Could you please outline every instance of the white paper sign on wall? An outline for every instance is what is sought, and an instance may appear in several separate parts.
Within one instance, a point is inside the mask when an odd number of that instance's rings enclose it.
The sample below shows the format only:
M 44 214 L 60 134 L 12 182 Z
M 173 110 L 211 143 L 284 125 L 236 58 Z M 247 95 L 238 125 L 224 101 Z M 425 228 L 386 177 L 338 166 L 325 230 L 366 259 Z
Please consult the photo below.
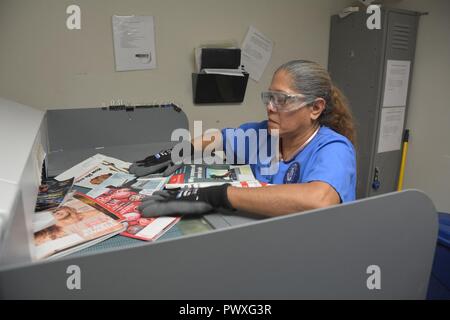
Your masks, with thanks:
M 406 106 L 409 82 L 410 73 L 411 61 L 388 60 L 387 65 L 386 75 L 384 96 L 383 107 L 402 107 Z
M 154 20 L 152 16 L 116 16 L 112 16 L 113 34 L 115 59 L 116 71 L 143 70 L 156 68 L 155 38 L 154 31 Z

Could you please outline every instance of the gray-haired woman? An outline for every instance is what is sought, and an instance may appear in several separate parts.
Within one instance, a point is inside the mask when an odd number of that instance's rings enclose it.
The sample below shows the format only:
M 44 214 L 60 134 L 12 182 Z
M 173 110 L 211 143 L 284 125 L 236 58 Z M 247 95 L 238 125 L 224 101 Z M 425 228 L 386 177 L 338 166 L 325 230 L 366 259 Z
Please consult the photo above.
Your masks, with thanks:
M 262 100 L 267 109 L 268 120 L 257 123 L 246 123 L 235 129 L 222 129 L 223 145 L 226 153 L 235 155 L 237 159 L 248 163 L 252 143 L 246 142 L 243 155 L 237 153 L 237 135 L 229 134 L 235 132 L 245 133 L 251 130 L 268 130 L 267 140 L 279 136 L 279 144 L 277 170 L 269 174 L 263 170 L 268 164 L 260 161 L 250 164 L 256 179 L 272 185 L 258 188 L 239 188 L 225 185 L 178 192 L 162 191 L 140 206 L 145 215 L 154 216 L 172 214 L 182 214 L 205 213 L 215 208 L 235 209 L 270 216 L 275 216 L 334 205 L 355 200 L 356 178 L 355 132 L 351 114 L 344 96 L 333 84 L 327 71 L 315 62 L 301 60 L 295 60 L 287 63 L 278 68 L 274 75 L 268 91 L 261 94 Z M 147 158 L 147 165 L 161 158 L 156 155 Z M 256 146 L 265 145 L 259 136 Z M 202 141 L 203 148 L 210 143 Z M 141 167 L 146 162 L 140 162 Z

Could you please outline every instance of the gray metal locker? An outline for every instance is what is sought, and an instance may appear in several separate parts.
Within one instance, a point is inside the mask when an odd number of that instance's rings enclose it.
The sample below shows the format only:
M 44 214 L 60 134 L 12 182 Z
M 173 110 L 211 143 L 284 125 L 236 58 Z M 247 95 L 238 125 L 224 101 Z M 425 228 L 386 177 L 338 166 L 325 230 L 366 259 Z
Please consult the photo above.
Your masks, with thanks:
M 410 61 L 408 90 L 411 83 L 418 25 L 421 13 L 411 11 L 381 8 L 381 29 L 369 30 L 366 23 L 370 15 L 363 12 L 356 12 L 342 19 L 338 15 L 332 16 L 331 25 L 329 55 L 329 71 L 334 82 L 345 94 L 349 100 L 350 104 L 357 126 L 358 179 L 357 188 L 357 197 L 361 198 L 394 191 L 396 190 L 401 160 L 401 149 L 378 153 L 379 139 L 388 61 Z M 399 120 L 403 126 L 401 133 L 402 137 L 408 108 L 409 92 L 407 92 L 404 120 Z M 372 186 L 377 175 L 380 184 L 378 190 Z M 395 111 L 399 109 L 385 109 L 385 111 Z M 403 107 L 399 105 L 390 108 Z

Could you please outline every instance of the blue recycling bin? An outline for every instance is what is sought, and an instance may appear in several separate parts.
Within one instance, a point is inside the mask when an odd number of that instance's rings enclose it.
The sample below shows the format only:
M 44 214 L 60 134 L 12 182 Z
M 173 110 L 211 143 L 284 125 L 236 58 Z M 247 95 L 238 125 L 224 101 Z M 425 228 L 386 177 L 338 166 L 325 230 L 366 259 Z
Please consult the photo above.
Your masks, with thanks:
M 427 297 L 427 299 L 434 300 L 450 300 L 450 214 L 440 213 L 439 216 L 439 227 L 438 240 L 433 264 L 432 273 L 430 279 Z

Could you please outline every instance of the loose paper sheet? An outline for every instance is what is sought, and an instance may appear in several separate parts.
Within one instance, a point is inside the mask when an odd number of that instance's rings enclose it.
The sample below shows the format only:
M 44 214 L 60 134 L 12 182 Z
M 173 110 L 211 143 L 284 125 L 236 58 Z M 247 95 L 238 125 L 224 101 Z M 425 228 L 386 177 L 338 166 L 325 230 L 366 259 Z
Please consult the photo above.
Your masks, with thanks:
M 273 42 L 257 30 L 251 25 L 248 32 L 242 45 L 241 59 L 241 63 L 249 74 L 250 78 L 256 81 L 259 81 L 271 57 L 273 46 Z
M 403 132 L 403 127 L 405 115 L 405 107 L 398 107 L 396 108 L 384 108 L 382 109 L 378 148 L 378 153 L 400 150 L 401 148 Z
M 401 107 L 406 106 L 408 89 L 410 72 L 411 61 L 388 60 L 387 65 L 384 99 L 383 106 L 386 107 Z
M 69 169 L 54 178 L 58 181 L 61 181 L 69 179 L 74 178 L 78 179 L 84 177 L 94 170 L 100 167 L 107 169 L 112 173 L 121 172 L 128 172 L 127 170 L 131 163 L 127 162 L 100 154 L 96 154 Z M 98 174 L 101 174 L 100 170 L 98 170 Z M 74 184 L 78 185 L 76 181 Z
M 113 30 L 113 34 L 115 55 L 116 71 L 139 70 L 152 69 L 156 68 L 155 40 L 154 31 L 154 20 L 152 16 L 112 16 Z

